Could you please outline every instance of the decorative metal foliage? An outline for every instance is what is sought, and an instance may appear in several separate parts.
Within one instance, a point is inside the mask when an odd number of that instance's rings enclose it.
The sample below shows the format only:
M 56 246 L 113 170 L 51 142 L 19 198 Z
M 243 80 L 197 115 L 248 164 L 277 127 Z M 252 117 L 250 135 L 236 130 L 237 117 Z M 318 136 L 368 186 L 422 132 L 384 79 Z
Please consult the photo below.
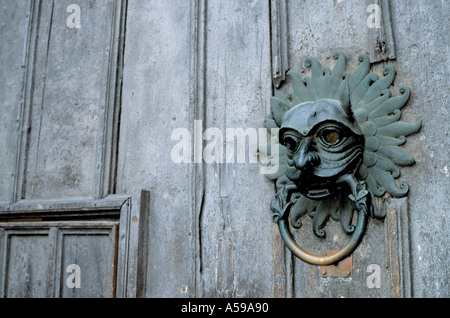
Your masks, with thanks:
M 371 195 L 382 196 L 387 193 L 395 197 L 404 197 L 408 193 L 409 187 L 406 183 L 397 184 L 396 180 L 400 175 L 399 166 L 409 166 L 415 163 L 414 158 L 406 151 L 399 146 L 405 143 L 407 136 L 418 131 L 421 126 L 421 121 L 414 124 L 400 121 L 401 109 L 407 102 L 410 96 L 410 88 L 404 85 L 400 86 L 400 95 L 392 98 L 390 88 L 394 80 L 396 70 L 390 65 L 384 66 L 384 77 L 380 78 L 377 74 L 369 73 L 370 67 L 369 57 L 364 53 L 359 56 L 360 66 L 351 74 L 346 71 L 346 58 L 342 52 L 338 51 L 332 56 L 336 61 L 332 73 L 328 67 L 322 67 L 317 59 L 308 56 L 305 62 L 305 66 L 311 69 L 311 77 L 302 77 L 291 70 L 287 74 L 292 83 L 293 92 L 285 95 L 277 91 L 271 99 L 271 109 L 273 119 L 267 118 L 264 124 L 266 128 L 279 128 L 287 111 L 301 103 L 323 99 L 339 100 L 345 106 L 350 108 L 353 118 L 357 122 L 364 137 L 364 146 L 363 159 L 355 175 L 358 180 L 363 180 Z M 351 224 L 353 210 L 348 200 L 337 196 L 324 200 L 312 200 L 295 191 L 289 198 L 291 205 L 290 216 L 292 227 L 301 227 L 300 217 L 306 214 L 313 218 L 313 229 L 316 236 L 324 237 L 325 233 L 322 229 L 329 217 L 341 223 L 343 230 L 347 233 L 352 233 L 354 228 Z M 275 181 L 278 191 L 290 184 L 293 189 L 293 182 L 286 177 L 285 170 L 287 163 L 287 149 L 280 144 L 278 161 L 280 166 L 276 173 L 265 175 L 271 180 Z M 385 216 L 375 209 L 372 216 L 381 218 Z M 276 211 L 274 215 L 274 221 L 278 220 L 282 215 Z M 271 205 L 277 205 L 276 198 Z

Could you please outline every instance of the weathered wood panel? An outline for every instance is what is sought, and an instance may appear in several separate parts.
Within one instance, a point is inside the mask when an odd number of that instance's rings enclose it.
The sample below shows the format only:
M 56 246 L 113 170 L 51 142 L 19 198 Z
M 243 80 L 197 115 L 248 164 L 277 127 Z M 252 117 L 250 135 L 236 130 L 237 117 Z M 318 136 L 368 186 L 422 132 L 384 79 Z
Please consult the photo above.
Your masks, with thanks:
M 0 141 L 1 157 L 0 172 L 0 202 L 10 203 L 14 201 L 17 159 L 19 148 L 19 140 L 21 135 L 20 128 L 27 129 L 27 127 L 21 123 L 22 111 L 24 106 L 26 77 L 28 73 L 27 68 L 29 53 L 29 44 L 31 28 L 33 22 L 30 16 L 33 11 L 33 7 L 34 1 L 18 2 L 13 2 L 6 0 L 0 1 L 0 9 L 2 13 L 2 17 L 0 20 L 0 91 L 1 100 L 0 105 Z
M 410 231 L 407 200 L 405 197 L 401 199 L 389 199 L 386 205 L 385 234 L 385 241 L 386 293 L 387 297 L 394 297 L 399 298 L 412 296 L 411 281 L 411 266 L 410 235 Z
M 12 286 L 14 290 L 10 297 L 27 297 L 35 295 L 42 297 L 135 297 L 143 294 L 144 288 L 142 281 L 145 277 L 146 265 L 146 251 L 141 243 L 145 240 L 143 226 L 149 213 L 149 191 L 142 190 L 134 197 L 111 195 L 104 199 L 94 200 L 66 200 L 31 201 L 23 200 L 13 205 L 0 205 L 0 295 L 7 292 L 7 287 Z M 45 272 L 46 278 L 44 283 L 38 280 L 39 276 L 35 276 L 33 281 L 14 280 L 9 278 L 26 274 L 17 263 L 8 264 L 14 260 L 11 250 L 11 239 L 14 235 L 23 240 L 15 245 L 24 247 L 19 251 L 22 263 L 31 258 L 27 268 L 32 265 Z M 67 287 L 66 280 L 70 274 L 66 270 L 70 264 L 78 264 L 82 273 L 82 288 L 73 290 Z M 10 276 L 7 272 L 8 268 L 21 271 Z M 34 245 L 40 254 L 33 254 Z M 38 259 L 32 259 L 33 255 Z
M 210 139 L 205 142 L 205 145 L 218 143 L 220 149 L 223 145 L 223 153 L 216 158 L 216 162 L 205 164 L 205 196 L 201 221 L 202 245 L 202 275 L 204 295 L 208 297 L 269 297 L 273 295 L 275 286 L 274 277 L 275 270 L 270 205 L 273 187 L 260 172 L 260 165 L 252 162 L 251 133 L 245 146 L 245 163 L 238 163 L 237 152 L 244 150 L 238 144 L 238 138 L 227 136 L 227 128 L 256 129 L 260 128 L 268 112 L 271 93 L 270 30 L 270 7 L 268 2 L 243 1 L 207 2 L 206 67 L 206 128 L 218 129 L 223 138 L 223 143 Z
M 272 193 L 272 185 L 261 175 L 256 164 L 233 164 L 175 164 L 170 157 L 171 147 L 176 143 L 170 139 L 174 128 L 188 128 L 194 138 L 194 121 L 199 119 L 200 130 L 215 127 L 224 131 L 228 128 L 260 128 L 268 111 L 271 90 L 269 5 L 265 3 L 249 2 L 243 6 L 241 2 L 222 3 L 197 1 L 175 5 L 171 2 L 136 2 L 129 2 L 127 37 L 127 48 L 135 48 L 126 51 L 119 157 L 118 190 L 124 193 L 134 191 L 137 185 L 146 184 L 153 192 L 149 225 L 147 289 L 146 296 L 225 296 L 229 295 L 244 296 L 273 294 L 272 227 L 269 206 L 271 200 L 262 200 Z M 244 200 L 241 196 L 245 191 L 254 192 L 253 185 L 261 182 L 265 185 L 252 198 Z M 250 30 L 244 27 L 249 24 L 255 27 Z M 201 153 L 207 141 L 200 144 Z M 254 255 L 249 263 L 248 255 Z M 142 28 L 144 21 L 148 28 Z
M 412 289 L 413 297 L 449 297 L 448 265 L 449 245 L 448 240 L 449 226 L 450 188 L 449 157 L 446 149 L 450 149 L 449 128 L 449 104 L 448 77 L 449 71 L 448 54 L 450 21 L 448 17 L 450 10 L 450 3 L 446 1 L 418 1 L 413 7 L 408 0 L 391 1 L 391 11 L 397 55 L 395 65 L 400 83 L 408 85 L 412 88 L 412 96 L 403 112 L 402 120 L 412 122 L 422 120 L 423 126 L 418 134 L 410 137 L 404 146 L 407 151 L 413 155 L 417 163 L 410 168 L 402 169 L 402 179 L 410 185 L 409 200 L 409 212 L 411 257 Z
M 309 56 L 317 57 L 321 62 L 325 62 L 325 60 L 334 61 L 332 57 L 334 50 L 340 50 L 345 53 L 351 62 L 358 63 L 358 54 L 364 52 L 368 53 L 369 29 L 366 24 L 366 20 L 369 14 L 366 12 L 367 4 L 363 1 L 341 1 L 337 0 L 308 2 L 308 1 L 287 0 L 288 24 L 288 55 L 290 68 L 300 74 L 305 69 L 304 64 L 304 59 Z
M 57 263 L 59 267 L 59 290 L 56 291 L 55 297 L 70 298 L 115 297 L 116 285 L 116 275 L 117 265 L 116 261 L 117 253 L 117 224 L 111 224 L 106 227 L 97 226 L 93 225 L 82 227 L 78 227 L 74 225 L 69 228 L 65 228 L 58 231 L 58 247 L 59 253 Z M 81 278 L 80 280 L 81 288 L 69 288 L 66 283 L 67 275 L 66 269 L 71 264 L 77 264 L 80 268 Z
M 190 104 L 190 57 L 194 58 L 194 34 L 191 30 L 191 5 L 189 1 L 132 1 L 128 2 L 126 49 L 125 54 L 120 137 L 117 182 L 117 193 L 134 193 L 145 187 L 152 192 L 148 229 L 148 262 L 146 296 L 153 297 L 181 297 L 195 294 L 195 263 L 193 257 L 195 245 L 192 239 L 194 235 L 191 214 L 191 194 L 189 186 L 190 165 L 174 163 L 171 158 L 171 148 L 177 142 L 170 139 L 172 131 L 177 128 L 189 128 Z
M 49 246 L 53 245 L 48 229 L 43 229 L 34 231 L 30 230 L 19 230 L 3 231 L 2 240 L 2 261 L 0 265 L 2 276 L 0 291 L 1 297 L 16 297 L 20 298 L 29 297 L 38 298 L 51 296 L 52 282 L 48 277 L 53 272 L 52 255 L 53 251 Z
M 115 297 L 116 290 L 118 222 L 98 221 L 84 222 L 76 221 L 74 222 L 22 222 L 0 223 L 2 231 L 2 256 L 0 266 L 2 273 L 2 279 L 0 287 L 0 294 L 4 297 L 31 298 L 54 297 Z M 69 269 L 72 263 L 80 267 L 79 286 L 74 288 L 68 285 L 67 281 L 72 273 Z
M 396 55 L 394 33 L 391 15 L 391 6 L 389 0 L 376 0 L 378 1 L 367 0 L 366 3 L 367 9 L 365 14 L 373 16 L 376 15 L 375 10 L 379 12 L 379 18 L 378 24 L 371 28 L 367 28 L 368 32 L 368 42 L 367 48 L 369 52 L 370 61 L 373 63 L 383 61 L 390 59 L 395 59 Z M 375 21 L 368 18 L 371 23 L 376 24 Z M 371 9 L 375 5 L 377 9 Z
M 12 46 L 2 45 L 2 57 L 6 59 L 14 58 L 14 61 L 3 61 L 2 78 L 8 79 L 2 87 L 8 90 L 2 104 L 5 114 L 2 118 L 2 133 L 6 142 L 3 147 L 5 164 L 2 168 L 1 201 L 12 202 L 22 199 L 78 197 L 103 197 L 113 191 L 115 166 L 117 118 L 118 110 L 116 101 L 120 98 L 120 84 L 122 27 L 124 0 L 95 2 L 83 0 L 79 2 L 81 18 L 80 28 L 72 28 L 66 23 L 71 13 L 66 11 L 72 1 L 33 0 L 24 6 L 7 5 L 4 13 L 11 18 L 2 19 L 2 39 L 12 42 Z

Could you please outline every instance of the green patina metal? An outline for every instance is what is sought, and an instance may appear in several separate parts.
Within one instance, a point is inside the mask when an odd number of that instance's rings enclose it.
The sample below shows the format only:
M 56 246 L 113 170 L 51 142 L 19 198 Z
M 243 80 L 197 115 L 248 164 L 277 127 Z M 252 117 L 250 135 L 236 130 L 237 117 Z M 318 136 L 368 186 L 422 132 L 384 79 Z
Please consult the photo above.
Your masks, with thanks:
M 400 86 L 400 96 L 392 97 L 389 89 L 395 77 L 395 69 L 389 65 L 384 67 L 384 78 L 370 72 L 369 58 L 365 53 L 359 56 L 360 66 L 351 74 L 346 71 L 346 57 L 338 50 L 333 56 L 336 61 L 332 73 L 328 67 L 322 67 L 317 59 L 310 57 L 306 59 L 305 66 L 311 69 L 311 77 L 302 77 L 291 70 L 287 74 L 292 83 L 293 92 L 286 95 L 278 92 L 271 99 L 272 118 L 265 119 L 265 128 L 279 128 L 280 149 L 278 158 L 279 170 L 275 173 L 265 175 L 276 183 L 277 193 L 271 204 L 274 221 L 279 225 L 281 235 L 289 249 L 298 257 L 311 264 L 324 265 L 336 263 L 352 253 L 359 243 L 365 231 L 367 215 L 382 219 L 385 215 L 377 209 L 373 196 L 382 196 L 387 193 L 395 197 L 405 196 L 409 189 L 406 183 L 397 184 L 396 180 L 400 175 L 399 166 L 409 166 L 415 163 L 414 158 L 399 146 L 405 143 L 407 136 L 420 130 L 421 122 L 413 124 L 400 121 L 401 109 L 409 99 L 410 89 L 406 86 Z M 313 220 L 313 233 L 323 239 L 327 233 L 323 230 L 329 217 L 340 222 L 343 230 L 353 237 L 341 250 L 327 257 L 310 254 L 297 245 L 289 231 L 289 221 L 293 228 L 301 228 L 301 219 L 307 213 Z M 358 214 L 357 226 L 350 225 L 355 209 Z M 274 146 L 269 144 L 267 150 Z

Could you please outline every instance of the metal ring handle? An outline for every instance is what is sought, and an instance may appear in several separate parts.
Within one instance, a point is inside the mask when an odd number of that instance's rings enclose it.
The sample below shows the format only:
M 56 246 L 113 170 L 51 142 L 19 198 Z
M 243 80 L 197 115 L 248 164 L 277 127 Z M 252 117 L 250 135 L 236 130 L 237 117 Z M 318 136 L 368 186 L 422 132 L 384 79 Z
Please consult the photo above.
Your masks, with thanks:
M 286 219 L 286 215 L 278 220 L 278 224 L 281 236 L 285 244 L 293 254 L 309 264 L 316 265 L 329 265 L 334 264 L 342 260 L 351 254 L 359 244 L 364 234 L 367 222 L 367 214 L 364 208 L 358 210 L 358 218 L 356 227 L 350 240 L 346 245 L 336 252 L 330 255 L 324 256 L 318 256 L 310 253 L 301 248 L 295 241 L 289 229 L 289 226 Z

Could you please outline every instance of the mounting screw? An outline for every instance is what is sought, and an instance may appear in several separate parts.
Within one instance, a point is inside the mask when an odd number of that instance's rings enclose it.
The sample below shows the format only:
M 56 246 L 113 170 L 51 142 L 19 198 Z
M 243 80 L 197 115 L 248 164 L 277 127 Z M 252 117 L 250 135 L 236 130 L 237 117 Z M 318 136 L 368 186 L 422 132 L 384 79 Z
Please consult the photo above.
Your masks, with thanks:
M 322 275 L 325 275 L 326 274 L 326 270 L 322 270 Z
M 346 271 L 347 276 L 350 276 L 351 275 L 351 271 L 349 270 Z

